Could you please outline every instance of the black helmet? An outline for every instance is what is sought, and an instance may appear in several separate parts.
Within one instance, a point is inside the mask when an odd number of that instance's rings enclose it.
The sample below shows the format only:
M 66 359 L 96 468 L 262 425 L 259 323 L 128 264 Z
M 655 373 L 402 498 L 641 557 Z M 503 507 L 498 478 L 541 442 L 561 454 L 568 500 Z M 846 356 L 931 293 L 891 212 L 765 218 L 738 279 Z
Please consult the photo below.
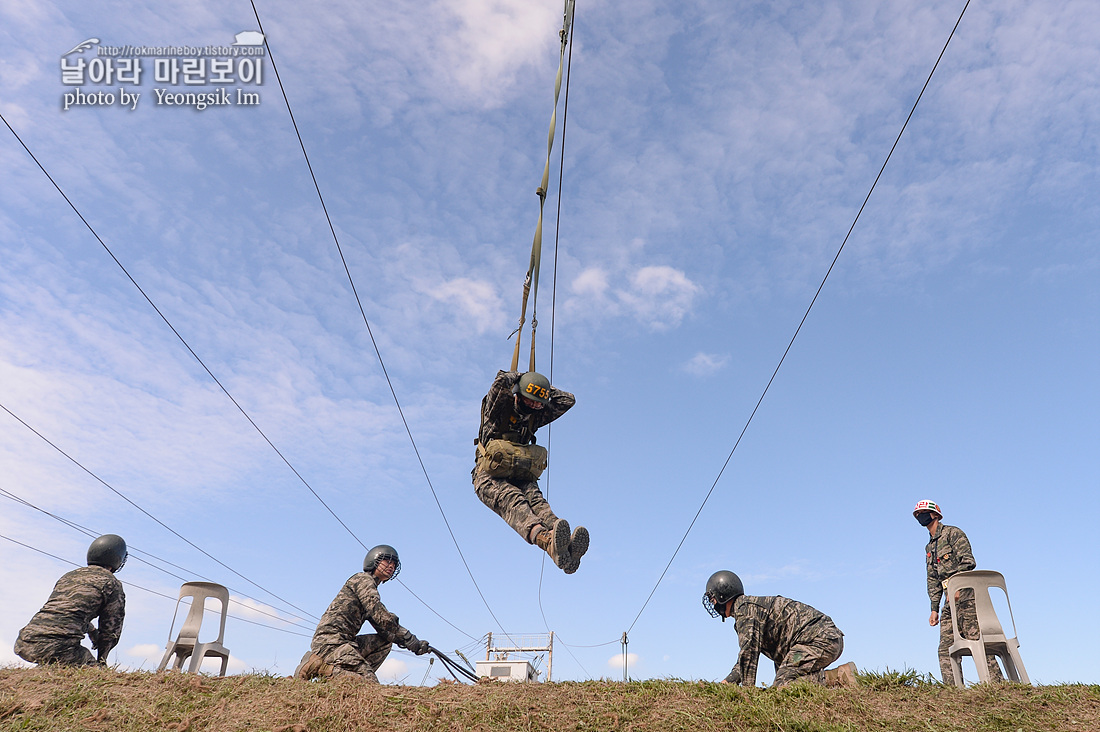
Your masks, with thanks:
M 539 373 L 532 371 L 522 374 L 513 389 L 513 393 L 545 405 L 550 405 L 550 382 L 546 377 Z
M 395 562 L 396 566 L 394 572 L 389 579 L 395 578 L 400 571 L 401 567 L 400 561 L 397 550 L 393 547 L 389 545 L 379 545 L 372 548 L 365 556 L 363 568 L 365 572 L 373 574 L 379 563 L 384 559 L 390 559 Z
M 717 608 L 738 597 L 744 595 L 743 585 L 739 577 L 731 571 L 723 570 L 714 573 L 708 580 L 702 600 L 703 605 L 712 617 L 721 617 Z
M 119 535 L 108 534 L 96 538 L 89 547 L 87 554 L 87 564 L 106 568 L 113 572 L 118 572 L 124 565 L 128 556 L 126 543 Z

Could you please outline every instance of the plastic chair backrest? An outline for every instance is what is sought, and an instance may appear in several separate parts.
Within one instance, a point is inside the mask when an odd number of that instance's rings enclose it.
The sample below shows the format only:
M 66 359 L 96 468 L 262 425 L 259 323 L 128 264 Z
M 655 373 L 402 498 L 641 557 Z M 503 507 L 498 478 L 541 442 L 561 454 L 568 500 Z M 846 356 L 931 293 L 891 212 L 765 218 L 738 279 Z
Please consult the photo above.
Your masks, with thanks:
M 945 592 L 952 603 L 956 593 L 963 589 L 974 589 L 975 606 L 981 639 L 989 641 L 1005 640 L 1006 636 L 992 603 L 989 590 L 994 587 L 1001 589 L 1004 593 L 1008 607 L 1013 630 L 1013 638 L 1017 635 L 1005 581 L 1001 573 L 991 570 L 973 570 L 958 573 L 950 578 Z M 955 640 L 961 639 L 958 628 L 958 623 L 954 623 Z
M 1004 577 L 998 572 L 990 570 L 971 570 L 953 575 L 948 581 L 945 592 L 953 618 L 953 642 L 949 649 L 949 655 L 955 677 L 956 685 L 963 686 L 961 659 L 962 655 L 971 655 L 974 659 L 979 680 L 984 682 L 990 681 L 986 666 L 987 658 L 991 655 L 999 657 L 1009 678 L 1016 682 L 1031 683 L 1020 655 L 1014 619 Z M 959 615 L 955 598 L 958 592 L 967 589 L 974 590 L 975 612 L 979 628 L 979 639 L 964 639 L 960 632 Z M 1013 636 L 1007 638 L 993 606 L 989 590 L 994 587 L 1001 589 L 1004 593 L 1013 630 Z
M 167 648 L 158 668 L 158 672 L 163 671 L 174 658 L 173 669 L 182 671 L 183 664 L 189 656 L 191 661 L 187 672 L 198 673 L 204 659 L 209 656 L 221 659 L 220 676 L 225 676 L 229 660 L 229 651 L 223 644 L 229 597 L 229 590 L 221 585 L 209 582 L 188 582 L 181 586 L 180 592 L 169 633 Z M 219 632 L 216 640 L 205 642 L 198 641 L 207 598 L 216 598 L 221 602 Z M 180 604 L 185 597 L 191 597 L 191 605 L 177 637 L 173 640 L 172 636 Z
M 191 606 L 176 640 L 178 644 L 192 645 L 198 642 L 199 631 L 202 623 L 205 610 L 206 599 L 211 597 L 220 600 L 220 621 L 219 632 L 215 642 L 219 644 L 223 644 L 225 625 L 227 616 L 229 595 L 228 589 L 221 585 L 209 582 L 187 582 L 181 586 L 177 607 L 178 613 L 179 603 L 186 597 L 192 597 Z M 174 627 L 175 619 L 175 613 L 172 621 Z M 171 628 L 169 637 L 171 641 Z

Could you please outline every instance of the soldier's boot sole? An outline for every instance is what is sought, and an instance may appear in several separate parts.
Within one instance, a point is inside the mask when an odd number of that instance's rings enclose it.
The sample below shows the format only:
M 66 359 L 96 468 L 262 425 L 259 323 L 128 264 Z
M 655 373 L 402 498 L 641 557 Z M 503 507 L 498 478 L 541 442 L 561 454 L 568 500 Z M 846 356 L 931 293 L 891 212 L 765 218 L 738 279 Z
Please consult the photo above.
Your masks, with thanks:
M 581 559 L 589 548 L 590 538 L 588 530 L 585 527 L 581 526 L 575 529 L 572 533 L 569 545 L 570 562 L 567 566 L 563 568 L 566 574 L 571 574 L 576 572 L 579 568 Z
M 554 523 L 552 529 L 552 538 L 549 555 L 554 559 L 556 566 L 563 569 L 569 566 L 571 562 L 570 549 L 570 527 L 568 523 L 565 519 L 557 519 Z

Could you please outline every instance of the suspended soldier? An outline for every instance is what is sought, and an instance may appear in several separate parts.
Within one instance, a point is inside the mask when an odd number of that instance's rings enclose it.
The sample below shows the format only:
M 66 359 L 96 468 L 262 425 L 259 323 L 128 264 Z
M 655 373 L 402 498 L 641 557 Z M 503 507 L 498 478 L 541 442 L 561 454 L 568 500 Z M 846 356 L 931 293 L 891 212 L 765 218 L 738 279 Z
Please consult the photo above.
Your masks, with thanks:
M 306 680 L 344 675 L 357 676 L 370 683 L 379 683 L 376 673 L 388 655 L 394 643 L 418 655 L 427 654 L 430 649 L 429 643 L 419 639 L 399 624 L 399 619 L 383 605 L 378 590 L 378 586 L 398 575 L 401 566 L 397 551 L 390 545 L 379 545 L 369 551 L 364 560 L 363 571 L 349 578 L 321 618 L 311 643 L 311 651 L 306 653 L 295 672 L 295 678 Z M 366 622 L 370 622 L 376 633 L 358 634 Z
M 26 661 L 39 664 L 50 663 L 80 666 L 99 664 L 105 665 L 109 653 L 118 643 L 124 622 L 125 596 L 122 584 L 115 576 L 125 563 L 128 555 L 125 541 L 117 535 L 107 534 L 94 539 L 87 552 L 87 566 L 68 572 L 59 579 L 44 606 L 19 633 L 14 648 L 15 653 Z M 96 657 L 81 643 L 86 635 L 91 639 L 92 648 L 98 652 Z M 92 622 L 98 618 L 98 629 Z
M 712 617 L 734 618 L 740 649 L 737 663 L 723 682 L 750 687 L 755 686 L 759 656 L 763 654 L 774 662 L 776 673 L 772 687 L 779 687 L 801 677 L 822 685 L 826 680 L 825 668 L 842 654 L 843 635 L 830 618 L 809 605 L 779 596 L 758 597 L 745 595 L 741 580 L 735 573 L 725 570 L 714 573 L 708 580 L 702 603 Z M 836 670 L 839 677 L 836 682 L 844 686 L 855 685 L 854 664 L 846 664 Z
M 942 513 L 937 503 L 924 499 L 916 504 L 913 514 L 917 521 L 929 531 L 930 539 L 926 546 L 927 591 L 931 604 L 930 626 L 940 625 L 939 662 L 944 684 L 954 685 L 954 677 L 948 650 L 953 643 L 953 622 L 957 622 L 961 637 L 972 639 L 979 637 L 974 591 L 970 588 L 959 591 L 956 596 L 957 619 L 952 619 L 950 600 L 945 601 L 941 612 L 940 603 L 950 577 L 960 572 L 976 569 L 976 564 L 970 543 L 965 533 L 959 528 L 941 523 Z M 988 654 L 987 665 L 991 681 L 1002 681 L 1003 677 L 994 655 Z
M 589 532 L 582 526 L 570 533 L 569 523 L 555 515 L 539 488 L 537 480 L 547 465 L 547 450 L 536 443 L 535 431 L 558 418 L 575 404 L 574 395 L 551 386 L 546 377 L 534 371 L 524 373 L 499 371 L 482 403 L 481 426 L 476 445 L 476 464 L 472 474 L 475 491 L 480 500 L 500 516 L 526 541 L 546 551 L 558 567 L 570 574 L 576 572 L 589 544 Z

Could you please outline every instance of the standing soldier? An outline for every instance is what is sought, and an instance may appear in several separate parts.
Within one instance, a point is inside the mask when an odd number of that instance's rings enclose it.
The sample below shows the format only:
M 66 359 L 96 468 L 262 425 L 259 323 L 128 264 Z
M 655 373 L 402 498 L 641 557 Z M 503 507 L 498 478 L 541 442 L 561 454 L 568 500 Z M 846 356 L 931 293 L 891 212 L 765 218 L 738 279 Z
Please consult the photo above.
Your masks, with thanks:
M 558 566 L 568 574 L 576 572 L 589 544 L 588 530 L 579 526 L 571 535 L 568 522 L 556 516 L 540 490 L 537 481 L 547 464 L 547 449 L 536 444 L 535 433 L 537 429 L 557 419 L 576 403 L 573 395 L 551 386 L 547 377 L 533 371 L 525 373 L 499 371 L 483 401 L 479 436 L 476 442 L 476 464 L 472 474 L 476 493 L 480 500 L 505 520 L 524 540 L 545 550 Z
M 723 570 L 715 573 L 708 580 L 702 603 L 712 617 L 734 618 L 740 649 L 737 663 L 723 682 L 748 687 L 755 687 L 759 656 L 763 654 L 774 662 L 776 673 L 772 687 L 780 687 L 801 677 L 820 684 L 826 683 L 825 668 L 840 656 L 843 650 L 843 635 L 830 618 L 809 605 L 779 596 L 745 596 L 742 582 L 735 573 Z M 839 684 L 855 686 L 854 664 L 849 663 L 837 669 Z
M 976 565 L 969 540 L 964 532 L 959 528 L 941 523 L 942 513 L 938 504 L 929 500 L 921 500 L 915 506 L 913 514 L 917 521 L 929 530 L 930 540 L 926 546 L 927 590 L 931 603 L 930 626 L 940 625 L 939 663 L 944 683 L 948 685 L 955 684 L 948 650 L 953 642 L 953 633 L 950 600 L 944 601 L 942 612 L 939 605 L 949 578 L 957 573 L 975 569 Z M 976 639 L 979 633 L 973 589 L 963 589 L 956 594 L 957 618 L 960 635 L 965 638 Z M 994 655 L 990 654 L 986 656 L 990 679 L 1002 682 L 1003 678 Z
M 125 598 L 122 584 L 114 575 L 122 568 L 128 556 L 125 540 L 109 533 L 94 540 L 87 551 L 87 566 L 68 572 L 59 579 L 44 606 L 19 633 L 14 648 L 15 653 L 26 661 L 39 664 L 50 663 L 80 666 L 99 664 L 105 665 L 109 653 L 118 643 L 124 622 Z M 86 634 L 99 656 L 95 657 L 82 643 Z M 98 630 L 92 623 L 97 617 L 99 621 Z
M 376 673 L 388 655 L 394 643 L 418 655 L 427 654 L 430 649 L 429 643 L 418 639 L 399 624 L 399 619 L 383 605 L 377 587 L 396 576 L 400 570 L 400 561 L 396 550 L 390 545 L 379 545 L 369 550 L 364 561 L 364 571 L 349 578 L 323 615 L 312 640 L 311 651 L 306 653 L 295 672 L 294 677 L 305 680 L 343 675 L 357 676 L 369 683 L 379 683 Z M 365 622 L 370 622 L 377 633 L 358 635 Z

